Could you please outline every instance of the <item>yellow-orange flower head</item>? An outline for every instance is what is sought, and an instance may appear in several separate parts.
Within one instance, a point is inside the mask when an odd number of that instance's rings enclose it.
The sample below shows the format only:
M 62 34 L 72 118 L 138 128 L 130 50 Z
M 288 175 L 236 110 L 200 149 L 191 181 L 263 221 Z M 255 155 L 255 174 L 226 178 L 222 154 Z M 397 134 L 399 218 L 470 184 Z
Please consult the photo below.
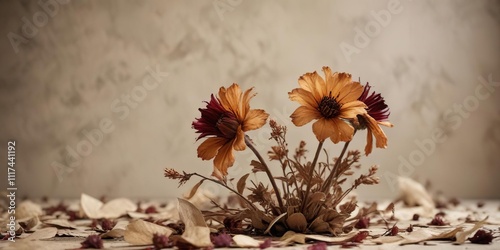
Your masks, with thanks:
M 291 116 L 293 123 L 297 126 L 302 126 L 314 120 L 318 120 L 312 126 L 314 134 L 319 141 L 323 141 L 328 137 L 335 143 L 342 141 L 351 141 L 355 129 L 345 120 L 351 120 L 362 114 L 366 113 L 366 105 L 362 102 L 358 100 L 363 91 L 363 86 L 358 82 L 353 82 L 349 73 L 333 73 L 329 67 L 323 67 L 323 71 L 325 75 L 325 80 L 316 72 L 308 73 L 301 76 L 298 81 L 300 88 L 293 89 L 289 94 L 289 98 L 293 101 L 297 101 L 301 106 L 296 109 Z
M 264 110 L 258 109 L 250 109 L 249 101 L 256 94 L 252 94 L 252 88 L 248 89 L 243 94 L 238 84 L 234 83 L 228 88 L 221 87 L 216 98 L 212 93 L 210 103 L 208 101 L 205 109 L 200 108 L 201 118 L 197 118 L 192 124 L 193 127 L 200 135 L 197 140 L 208 137 L 198 148 L 198 156 L 203 160 L 209 160 L 215 157 L 214 162 L 214 175 L 219 176 L 218 174 L 227 175 L 227 169 L 233 165 L 235 160 L 233 150 L 241 151 L 246 149 L 245 136 L 246 131 L 258 129 L 264 125 L 269 115 Z

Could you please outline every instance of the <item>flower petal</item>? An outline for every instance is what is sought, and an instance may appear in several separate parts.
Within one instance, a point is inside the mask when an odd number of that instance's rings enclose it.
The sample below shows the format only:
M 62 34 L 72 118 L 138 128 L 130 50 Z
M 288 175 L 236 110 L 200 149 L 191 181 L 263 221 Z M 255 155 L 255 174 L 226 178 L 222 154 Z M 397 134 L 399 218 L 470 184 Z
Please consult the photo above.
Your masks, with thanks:
M 336 128 L 335 124 L 332 119 L 327 119 L 321 118 L 313 124 L 312 129 L 313 127 L 313 132 L 318 140 L 319 141 L 323 141 L 327 138 L 331 136 L 334 132 L 335 126 Z
M 354 129 L 351 125 L 344 121 L 340 119 L 332 119 L 334 132 L 330 135 L 330 138 L 335 144 L 341 141 L 342 141 L 346 142 L 351 140 L 353 136 L 354 133 Z
M 372 151 L 372 146 L 373 142 L 372 133 L 370 129 L 367 129 L 367 143 L 365 147 L 365 155 L 368 156 Z
M 314 95 L 310 92 L 301 88 L 297 88 L 292 90 L 292 92 L 289 92 L 289 99 L 293 101 L 297 101 L 300 104 L 304 106 L 308 106 L 312 108 L 317 108 L 318 104 L 321 99 L 315 99 Z
M 250 110 L 250 105 L 249 103 L 251 98 L 252 98 L 257 94 L 255 93 L 251 93 L 253 89 L 254 88 L 249 88 L 251 89 L 246 90 L 241 101 L 242 113 L 243 117 L 247 116 L 246 115 Z
M 341 73 L 335 72 L 331 78 L 329 82 L 328 80 L 326 84 L 327 86 L 327 92 L 332 94 L 330 95 L 334 97 L 335 97 L 339 96 L 342 90 L 346 85 L 351 83 L 351 75 L 347 73 Z
M 379 148 L 386 148 L 387 146 L 387 138 L 384 132 L 380 127 L 375 119 L 368 115 L 364 115 L 365 119 L 367 122 L 367 128 L 369 131 L 370 129 L 373 134 L 376 140 L 376 147 Z
M 344 103 L 351 102 L 356 100 L 360 97 L 363 92 L 364 88 L 360 83 L 356 82 L 351 82 L 346 85 L 340 92 L 338 99 L 337 99 L 339 103 Z
M 298 81 L 300 87 L 307 91 L 308 91 L 313 94 L 313 95 L 316 100 L 320 100 L 325 94 L 326 96 L 326 85 L 324 80 L 316 71 L 312 73 L 307 73 L 301 76 Z
M 211 159 L 215 157 L 219 149 L 228 141 L 226 138 L 220 137 L 209 137 L 211 138 L 207 138 L 204 142 L 200 144 L 197 150 L 198 156 L 200 158 L 203 160 L 207 160 Z
M 359 101 L 353 101 L 345 104 L 341 107 L 339 116 L 340 118 L 349 119 L 353 119 L 357 117 L 355 116 L 362 114 L 366 114 L 367 112 L 365 108 L 366 106 L 363 102 Z
M 314 109 L 308 106 L 301 106 L 295 110 L 290 117 L 292 118 L 292 122 L 293 122 L 295 126 L 302 126 L 312 121 L 312 120 L 321 118 L 321 114 L 316 110 L 318 109 Z
M 237 132 L 234 141 L 233 148 L 238 151 L 241 151 L 246 149 L 246 146 L 244 137 L 245 135 L 240 125 L 237 130 Z
M 227 169 L 233 165 L 235 160 L 233 152 L 233 145 L 234 141 L 232 140 L 223 145 L 219 150 L 214 160 L 214 167 L 218 169 L 224 176 L 228 174 Z
M 243 131 L 255 130 L 261 127 L 265 124 L 267 119 L 270 116 L 264 110 L 260 109 L 252 109 L 247 113 L 244 121 L 243 122 L 243 128 L 242 126 Z
M 236 116 L 238 120 L 242 121 L 243 119 L 242 113 L 240 107 L 240 101 L 242 93 L 240 88 L 238 84 L 234 83 L 230 86 L 230 87 L 226 89 L 222 86 L 219 90 L 220 104 L 227 110 L 229 110 L 233 112 Z

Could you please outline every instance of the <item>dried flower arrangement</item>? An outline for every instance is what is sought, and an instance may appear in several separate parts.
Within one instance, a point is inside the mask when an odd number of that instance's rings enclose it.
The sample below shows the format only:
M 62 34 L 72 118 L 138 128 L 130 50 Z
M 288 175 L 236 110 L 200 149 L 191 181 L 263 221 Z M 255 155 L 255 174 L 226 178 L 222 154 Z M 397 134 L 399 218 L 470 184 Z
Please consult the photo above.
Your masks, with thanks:
M 350 216 L 358 204 L 355 198 L 345 201 L 347 195 L 362 184 L 369 185 L 377 184 L 380 180 L 375 175 L 378 169 L 376 165 L 369 168 L 367 174 L 363 174 L 356 178 L 350 187 L 344 188 L 348 176 L 354 175 L 354 169 L 360 169 L 359 160 L 362 154 L 357 150 L 348 150 L 348 146 L 358 130 L 367 130 L 367 143 L 364 151 L 367 156 L 372 152 L 373 136 L 377 148 L 386 148 L 387 138 L 380 125 L 393 127 L 388 121 L 389 109 L 381 95 L 371 91 L 371 87 L 368 83 L 364 86 L 351 79 L 351 74 L 334 72 L 328 67 L 323 67 L 324 79 L 317 72 L 307 73 L 298 78 L 299 87 L 288 93 L 290 100 L 298 102 L 300 106 L 290 115 L 292 123 L 296 126 L 302 126 L 316 120 L 312 125 L 313 134 L 319 142 L 312 161 L 306 159 L 306 144 L 303 140 L 292 154 L 289 150 L 287 140 L 287 128 L 273 120 L 268 121 L 271 131 L 270 140 L 274 140 L 275 144 L 268 152 L 269 161 L 278 163 L 282 176 L 274 176 L 270 166 L 256 148 L 252 140 L 246 132 L 264 127 L 270 115 L 261 109 L 251 109 L 249 102 L 255 95 L 252 88 L 243 92 L 237 84 L 220 88 L 217 96 L 212 95 L 205 108 L 200 108 L 201 117 L 195 120 L 191 126 L 200 134 L 197 140 L 206 139 L 198 147 L 198 157 L 204 160 L 213 160 L 214 170 L 210 178 L 198 173 L 181 173 L 173 169 L 165 169 L 165 177 L 177 180 L 181 186 L 194 176 L 202 179 L 191 189 L 191 197 L 205 181 L 213 182 L 231 191 L 239 201 L 240 207 L 232 208 L 213 202 L 216 208 L 212 211 L 205 211 L 204 215 L 206 220 L 217 222 L 224 231 L 257 235 L 261 234 L 282 235 L 289 231 L 300 233 L 325 233 L 335 235 L 350 231 L 362 217 L 376 210 L 375 207 L 363 209 L 355 216 Z M 249 171 L 238 180 L 235 189 L 228 177 L 228 170 L 235 162 L 234 151 L 242 151 L 248 148 L 253 152 L 258 160 L 251 160 Z M 335 144 L 343 142 L 344 146 L 338 157 L 330 159 L 328 151 L 323 147 L 328 138 Z M 266 173 L 272 188 L 260 181 L 251 181 L 252 186 L 247 188 L 247 179 L 251 173 Z M 321 151 L 326 155 L 326 161 L 319 161 Z

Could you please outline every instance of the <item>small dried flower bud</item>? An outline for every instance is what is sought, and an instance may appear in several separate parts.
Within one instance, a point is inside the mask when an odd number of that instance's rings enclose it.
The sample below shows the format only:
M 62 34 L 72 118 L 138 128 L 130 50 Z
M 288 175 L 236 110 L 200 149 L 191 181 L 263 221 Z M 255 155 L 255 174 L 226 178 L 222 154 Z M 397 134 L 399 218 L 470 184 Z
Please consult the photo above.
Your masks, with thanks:
M 480 208 L 484 207 L 485 203 L 483 201 L 479 201 L 477 204 L 477 207 Z
M 473 237 L 467 239 L 470 240 L 472 243 L 477 244 L 488 244 L 492 242 L 493 238 L 493 236 L 491 232 L 488 232 L 484 230 L 478 230 L 474 235 Z
M 316 243 L 308 247 L 307 250 L 327 250 L 327 246 L 328 247 L 326 243 L 324 242 L 319 242 L 317 243 Z
M 116 224 L 116 222 L 112 220 L 108 219 L 104 219 L 102 220 L 101 220 L 100 224 L 103 230 L 108 231 L 113 229 L 113 228 Z
M 420 216 L 419 214 L 414 214 L 412 220 L 414 221 L 418 221 Z
M 369 185 L 378 184 L 380 180 L 378 177 L 375 177 L 369 176 L 362 179 L 362 184 Z
M 153 240 L 152 238 L 154 249 L 157 250 L 170 247 L 169 246 L 169 240 L 167 236 L 163 234 L 159 234 L 155 233 L 154 235 L 153 233 Z
M 369 232 L 367 231 L 360 231 L 359 233 L 352 237 L 350 241 L 352 242 L 361 243 L 369 234 Z
M 431 222 L 429 223 L 428 224 L 428 225 L 441 226 L 447 225 L 450 223 L 446 223 L 441 216 L 435 216 Z
M 366 217 L 361 217 L 363 218 L 360 218 L 357 222 L 354 227 L 357 229 L 365 229 L 369 227 L 370 223 L 370 218 Z
M 104 248 L 102 239 L 101 238 L 99 235 L 93 234 L 95 235 L 90 235 L 82 242 L 81 243 L 81 248 L 84 249 L 92 248 L 96 249 L 100 249 Z
M 392 236 L 396 236 L 399 232 L 399 228 L 397 226 L 393 226 L 391 229 L 390 234 L 388 235 Z
M 232 242 L 232 238 L 229 234 L 223 233 L 222 234 L 216 235 L 211 235 L 210 237 L 212 242 L 216 248 L 219 247 L 230 247 Z
M 159 213 L 158 212 L 155 206 L 152 205 L 150 206 L 147 208 L 146 208 L 144 212 L 147 214 L 155 213 Z
M 411 223 L 408 228 L 407 227 L 406 232 L 413 232 L 413 226 Z
M 270 238 L 266 238 L 268 239 L 264 240 L 264 242 L 260 243 L 259 246 L 260 249 L 265 249 L 271 247 L 272 240 Z

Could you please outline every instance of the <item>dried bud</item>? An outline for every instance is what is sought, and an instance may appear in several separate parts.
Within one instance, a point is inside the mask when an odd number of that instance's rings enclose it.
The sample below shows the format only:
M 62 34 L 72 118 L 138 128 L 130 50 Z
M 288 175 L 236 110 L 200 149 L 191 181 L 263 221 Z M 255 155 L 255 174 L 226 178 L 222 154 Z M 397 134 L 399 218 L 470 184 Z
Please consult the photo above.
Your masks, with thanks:
M 359 233 L 352 237 L 350 241 L 352 242 L 361 243 L 369 234 L 369 232 L 367 231 L 360 231 Z
M 365 229 L 369 227 L 370 222 L 370 218 L 366 217 L 363 217 L 359 219 L 355 225 L 355 228 L 358 229 Z
M 230 247 L 232 242 L 232 238 L 229 234 L 223 233 L 222 234 L 216 235 L 211 235 L 210 237 L 212 242 L 216 248 L 219 247 Z
M 155 233 L 154 235 L 153 233 L 153 240 L 152 238 L 154 249 L 157 250 L 170 247 L 169 242 L 169 240 L 167 236 L 163 234 L 159 234 Z
M 396 236 L 399 232 L 399 228 L 397 226 L 393 226 L 391 229 L 390 234 L 388 235 L 392 236 Z
M 146 208 L 144 212 L 147 214 L 155 213 L 159 213 L 158 212 L 155 206 L 152 205 L 150 206 L 147 208 Z
M 316 243 L 308 247 L 307 250 L 327 250 L 327 246 L 328 247 L 326 243 L 324 242 L 319 242 L 317 243 Z
M 268 237 L 265 241 L 260 244 L 259 243 L 259 248 L 261 249 L 265 249 L 271 247 L 272 240 L 269 238 Z
M 113 228 L 116 224 L 116 222 L 112 220 L 108 219 L 104 219 L 102 220 L 101 220 L 100 224 L 103 230 L 106 231 L 112 230 Z
M 467 239 L 470 240 L 472 243 L 477 244 L 488 244 L 492 242 L 493 238 L 493 236 L 491 232 L 488 232 L 484 230 L 478 230 L 474 235 L 473 237 Z
M 419 214 L 414 214 L 412 220 L 414 221 L 418 221 L 420 216 Z
M 362 183 L 366 185 L 369 185 L 378 184 L 380 181 L 379 177 L 375 177 L 369 176 L 364 178 L 363 177 Z
M 103 243 L 103 242 L 100 236 L 98 235 L 92 234 L 94 235 L 90 235 L 82 242 L 81 243 L 81 248 L 84 249 L 92 248 L 96 249 L 100 249 L 104 248 Z
M 408 228 L 407 227 L 406 232 L 413 232 L 413 226 L 411 223 Z
M 441 226 L 447 225 L 450 223 L 445 222 L 441 216 L 435 216 L 429 224 L 428 222 L 428 225 Z

